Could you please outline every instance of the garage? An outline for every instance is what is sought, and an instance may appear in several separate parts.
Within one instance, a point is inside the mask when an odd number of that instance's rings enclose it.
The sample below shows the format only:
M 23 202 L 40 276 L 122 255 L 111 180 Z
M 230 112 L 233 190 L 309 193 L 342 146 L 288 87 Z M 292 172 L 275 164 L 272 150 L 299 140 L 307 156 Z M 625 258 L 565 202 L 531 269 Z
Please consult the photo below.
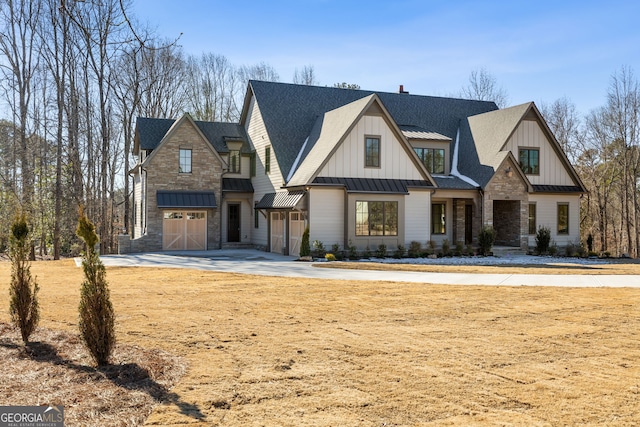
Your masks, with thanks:
M 305 227 L 305 222 L 303 213 L 297 212 L 291 212 L 289 222 L 289 255 L 296 256 L 300 256 L 300 246 Z
M 158 208 L 163 209 L 163 217 L 162 227 L 163 231 L 162 242 L 162 250 L 207 250 L 207 209 L 216 208 L 214 192 L 182 191 L 157 191 Z
M 267 193 L 262 198 L 255 206 L 256 209 L 266 211 L 269 219 L 269 233 L 268 240 L 270 252 L 280 253 L 290 255 L 299 256 L 300 246 L 301 241 L 304 230 L 304 215 L 301 208 L 305 203 L 305 191 L 301 190 L 294 191 L 284 191 L 273 193 Z
M 169 212 L 164 212 L 163 221 L 163 250 L 206 250 L 206 236 L 207 227 L 206 212 L 190 212 L 173 211 Z

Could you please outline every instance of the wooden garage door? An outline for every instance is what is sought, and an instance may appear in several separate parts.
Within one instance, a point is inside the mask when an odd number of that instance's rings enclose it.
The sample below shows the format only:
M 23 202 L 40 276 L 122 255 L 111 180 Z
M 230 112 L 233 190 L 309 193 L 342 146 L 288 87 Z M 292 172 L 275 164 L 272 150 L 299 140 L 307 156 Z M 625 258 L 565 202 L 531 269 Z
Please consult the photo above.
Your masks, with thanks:
M 197 212 L 173 211 L 164 213 L 163 222 L 163 250 L 206 250 L 206 212 Z
M 283 253 L 284 233 L 285 233 L 284 226 L 284 213 L 276 212 L 271 212 L 271 252 L 278 253 Z
M 305 226 L 305 222 L 301 213 L 297 212 L 290 213 L 290 218 L 289 225 L 290 223 L 289 250 L 289 255 L 296 256 L 300 256 L 300 245 L 304 231 Z

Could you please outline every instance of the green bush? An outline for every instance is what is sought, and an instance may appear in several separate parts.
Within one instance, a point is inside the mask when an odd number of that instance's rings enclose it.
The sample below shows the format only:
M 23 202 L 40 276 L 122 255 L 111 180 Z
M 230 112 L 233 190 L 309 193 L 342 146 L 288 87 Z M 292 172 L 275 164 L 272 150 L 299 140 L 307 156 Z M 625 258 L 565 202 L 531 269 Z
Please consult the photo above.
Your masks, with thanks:
M 429 240 L 428 242 L 428 246 L 425 252 L 427 255 L 431 255 L 435 254 L 436 250 L 436 242 L 433 240 Z
M 340 246 L 338 243 L 334 243 L 332 246 L 331 250 L 331 254 L 333 254 L 337 261 L 338 260 L 342 260 L 343 258 L 343 251 L 340 250 Z
M 387 254 L 387 246 L 384 244 L 380 244 L 377 249 L 375 253 L 377 258 L 385 258 Z
M 420 256 L 421 256 L 421 250 L 422 252 L 421 243 L 417 241 L 411 241 L 410 244 L 408 251 L 408 256 L 411 258 L 416 258 Z
M 12 264 L 10 288 L 10 313 L 13 324 L 19 329 L 24 345 L 28 344 L 30 335 L 34 332 L 39 321 L 39 306 L 37 296 L 39 289 L 37 282 L 31 275 L 30 269 L 31 263 L 29 259 L 31 248 L 29 241 L 29 230 L 25 215 L 23 214 L 16 218 L 11 228 L 9 244 L 9 256 Z
M 451 255 L 451 248 L 450 243 L 448 239 L 444 239 L 443 243 L 442 244 L 442 256 L 443 256 L 447 257 Z
M 467 244 L 465 250 L 465 255 L 472 256 L 474 255 L 474 249 L 472 244 Z
M 303 234 L 300 249 L 300 256 L 302 257 L 306 257 L 310 256 L 311 253 L 310 248 L 310 236 L 309 238 L 310 233 L 309 226 L 307 226 L 304 231 Z
M 457 257 L 459 257 L 463 255 L 464 249 L 464 243 L 461 241 L 457 241 L 455 244 L 454 255 Z
M 368 259 L 371 258 L 371 251 L 369 246 L 367 245 L 365 248 L 365 249 L 362 256 L 364 259 Z
M 351 260 L 355 260 L 359 258 L 358 256 L 357 247 L 358 246 L 353 245 L 351 241 L 349 241 L 349 248 L 348 246 L 349 258 Z
M 99 240 L 93 224 L 81 210 L 76 233 L 85 243 L 85 251 L 83 255 L 82 265 L 85 277 L 81 289 L 81 297 L 79 307 L 79 326 L 82 339 L 97 365 L 102 366 L 108 364 L 113 349 L 115 345 L 115 330 L 114 326 L 115 316 L 106 279 L 106 270 L 95 250 L 95 246 Z
M 323 242 L 322 242 L 318 240 L 314 240 L 313 245 L 314 250 L 312 255 L 317 258 L 321 258 L 325 256 L 326 252 Z
M 551 232 L 549 228 L 541 226 L 538 230 L 535 237 L 536 245 L 536 254 L 541 255 L 548 253 L 550 248 L 551 238 Z
M 406 250 L 404 246 L 402 245 L 398 245 L 397 249 L 394 252 L 394 257 L 398 259 L 400 259 L 404 258 L 406 254 Z
M 491 252 L 491 250 L 495 241 L 495 232 L 492 226 L 483 226 L 480 231 L 478 239 L 479 249 L 480 254 L 484 256 L 488 256 Z

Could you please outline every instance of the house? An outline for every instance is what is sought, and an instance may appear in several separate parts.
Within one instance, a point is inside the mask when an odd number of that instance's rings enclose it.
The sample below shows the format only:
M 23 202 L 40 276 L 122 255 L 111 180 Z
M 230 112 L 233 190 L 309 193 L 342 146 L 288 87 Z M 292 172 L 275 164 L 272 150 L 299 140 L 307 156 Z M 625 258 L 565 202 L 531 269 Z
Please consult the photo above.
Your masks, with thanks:
M 580 197 L 587 191 L 533 102 L 501 110 L 492 102 L 412 95 L 405 92 L 391 93 L 254 81 L 249 82 L 239 124 L 199 122 L 186 115 L 177 120 L 138 118 L 134 151 L 140 160 L 131 173 L 134 181 L 134 225 L 129 236 L 121 238 L 121 252 L 180 249 L 212 249 L 235 244 L 247 244 L 274 252 L 298 255 L 303 229 L 309 225 L 311 241 L 322 241 L 326 248 L 336 244 L 343 248 L 354 246 L 361 250 L 384 244 L 391 250 L 416 240 L 424 245 L 429 241 L 475 243 L 482 225 L 494 226 L 497 245 L 526 249 L 535 244 L 535 233 L 540 226 L 549 227 L 558 246 L 579 241 Z

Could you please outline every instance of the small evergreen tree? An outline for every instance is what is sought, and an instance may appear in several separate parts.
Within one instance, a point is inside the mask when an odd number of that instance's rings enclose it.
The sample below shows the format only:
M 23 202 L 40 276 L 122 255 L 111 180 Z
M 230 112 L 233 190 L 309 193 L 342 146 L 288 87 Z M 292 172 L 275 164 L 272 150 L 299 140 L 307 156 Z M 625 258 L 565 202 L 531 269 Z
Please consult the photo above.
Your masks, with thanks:
M 9 254 L 12 264 L 10 290 L 10 315 L 15 326 L 19 328 L 24 345 L 28 344 L 29 337 L 36 329 L 39 319 L 39 306 L 37 296 L 39 289 L 37 282 L 31 275 L 30 269 L 31 263 L 29 259 L 31 248 L 29 242 L 29 230 L 25 215 L 21 214 L 15 220 L 11 228 Z
M 495 242 L 495 230 L 490 226 L 483 226 L 479 234 L 478 241 L 479 249 L 480 253 L 484 256 L 488 256 L 491 252 L 492 247 Z
M 537 232 L 535 237 L 536 245 L 536 251 L 538 255 L 547 254 L 545 253 L 549 252 L 551 240 L 551 230 L 547 227 L 540 227 Z
M 310 244 L 309 235 L 310 233 L 309 226 L 307 226 L 304 231 L 303 234 L 300 249 L 300 255 L 301 257 L 305 257 L 310 256 Z
M 82 263 L 85 279 L 82 284 L 79 308 L 79 324 L 81 336 L 86 346 L 97 365 L 100 366 L 108 364 L 111 353 L 115 344 L 114 310 L 110 301 L 110 294 L 106 280 L 106 270 L 94 248 L 99 241 L 94 225 L 81 210 L 76 231 L 77 235 L 84 241 L 86 245 Z

